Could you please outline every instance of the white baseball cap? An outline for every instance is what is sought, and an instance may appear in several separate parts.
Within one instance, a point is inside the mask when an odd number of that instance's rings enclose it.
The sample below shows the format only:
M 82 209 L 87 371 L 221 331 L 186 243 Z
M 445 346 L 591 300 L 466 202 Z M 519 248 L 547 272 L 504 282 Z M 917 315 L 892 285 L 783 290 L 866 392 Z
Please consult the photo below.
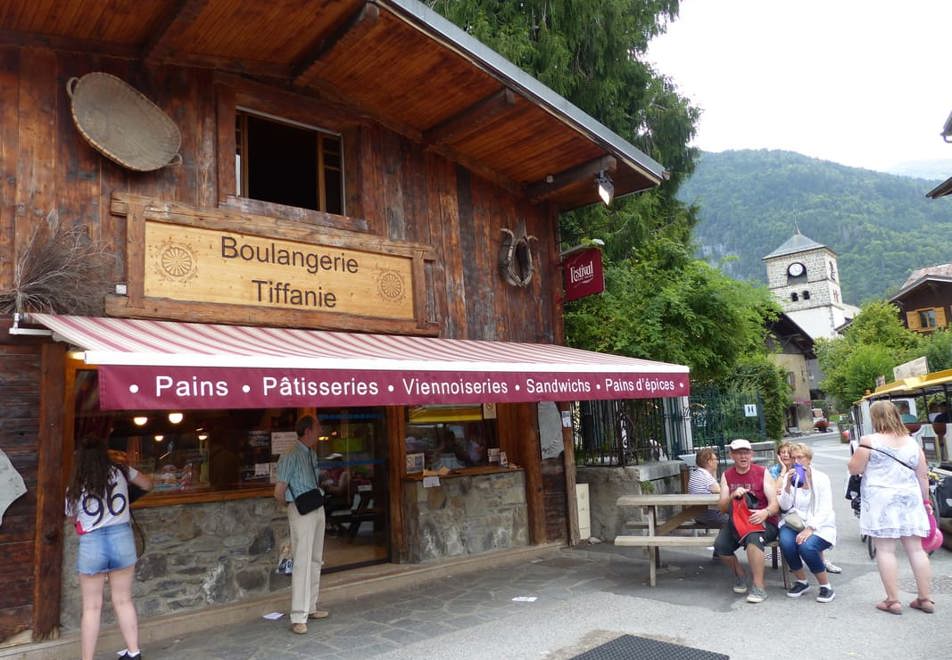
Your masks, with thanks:
M 735 439 L 730 443 L 729 447 L 731 451 L 738 450 L 744 450 L 742 449 L 750 450 L 752 449 L 751 445 L 749 441 L 745 439 Z

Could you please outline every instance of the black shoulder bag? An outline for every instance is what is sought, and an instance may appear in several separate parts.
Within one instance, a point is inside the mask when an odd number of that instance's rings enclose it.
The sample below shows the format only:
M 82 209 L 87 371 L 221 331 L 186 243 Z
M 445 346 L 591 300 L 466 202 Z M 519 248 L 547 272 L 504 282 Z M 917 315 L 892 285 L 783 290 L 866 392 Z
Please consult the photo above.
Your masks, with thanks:
M 300 515 L 306 515 L 320 508 L 324 505 L 324 495 L 320 488 L 316 487 L 299 495 L 295 495 L 289 484 L 289 488 L 294 499 L 294 503 Z M 313 456 L 309 448 L 308 453 L 312 472 L 315 476 L 316 481 L 316 470 L 314 469 Z

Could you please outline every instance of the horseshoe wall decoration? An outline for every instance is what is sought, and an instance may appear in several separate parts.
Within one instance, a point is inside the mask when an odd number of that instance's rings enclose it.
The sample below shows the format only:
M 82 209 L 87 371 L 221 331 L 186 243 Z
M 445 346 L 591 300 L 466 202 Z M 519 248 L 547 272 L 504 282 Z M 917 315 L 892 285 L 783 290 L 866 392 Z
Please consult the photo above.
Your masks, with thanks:
M 533 259 L 529 240 L 536 241 L 536 237 L 527 234 L 524 223 L 520 223 L 515 232 L 506 228 L 502 228 L 503 238 L 500 251 L 500 266 L 501 274 L 508 284 L 519 287 L 527 287 L 531 281 L 533 274 Z

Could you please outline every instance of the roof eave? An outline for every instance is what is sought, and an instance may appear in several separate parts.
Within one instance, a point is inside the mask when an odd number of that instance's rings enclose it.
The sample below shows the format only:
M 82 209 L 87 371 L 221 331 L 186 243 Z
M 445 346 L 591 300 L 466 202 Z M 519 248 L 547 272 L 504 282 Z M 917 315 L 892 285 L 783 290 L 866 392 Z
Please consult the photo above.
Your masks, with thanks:
M 930 281 L 952 284 L 952 277 L 945 277 L 932 275 L 929 275 L 921 277 L 903 288 L 890 298 L 888 302 L 893 302 Z
M 933 189 L 926 193 L 926 197 L 934 199 L 952 194 L 952 178 L 949 178 L 937 186 Z
M 508 86 L 515 88 L 526 97 L 534 101 L 561 120 L 587 136 L 636 171 L 657 185 L 668 178 L 668 173 L 662 165 L 623 138 L 539 81 L 422 3 L 415 0 L 376 0 L 377 4 L 459 53 Z

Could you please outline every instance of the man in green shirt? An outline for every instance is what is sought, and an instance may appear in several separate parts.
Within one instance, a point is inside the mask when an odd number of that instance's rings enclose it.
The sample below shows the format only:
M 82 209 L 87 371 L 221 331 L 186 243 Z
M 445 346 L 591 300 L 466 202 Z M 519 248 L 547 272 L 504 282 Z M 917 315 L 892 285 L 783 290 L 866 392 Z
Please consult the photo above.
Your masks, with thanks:
M 291 613 L 291 631 L 297 634 L 307 633 L 307 619 L 322 619 L 330 614 L 326 611 L 317 609 L 321 569 L 323 562 L 324 539 L 326 519 L 323 506 L 304 515 L 299 513 L 294 503 L 295 497 L 318 487 L 318 463 L 315 448 L 318 442 L 320 427 L 315 417 L 308 415 L 299 419 L 295 429 L 298 439 L 293 448 L 279 458 L 274 496 L 280 505 L 287 508 L 293 558 Z

